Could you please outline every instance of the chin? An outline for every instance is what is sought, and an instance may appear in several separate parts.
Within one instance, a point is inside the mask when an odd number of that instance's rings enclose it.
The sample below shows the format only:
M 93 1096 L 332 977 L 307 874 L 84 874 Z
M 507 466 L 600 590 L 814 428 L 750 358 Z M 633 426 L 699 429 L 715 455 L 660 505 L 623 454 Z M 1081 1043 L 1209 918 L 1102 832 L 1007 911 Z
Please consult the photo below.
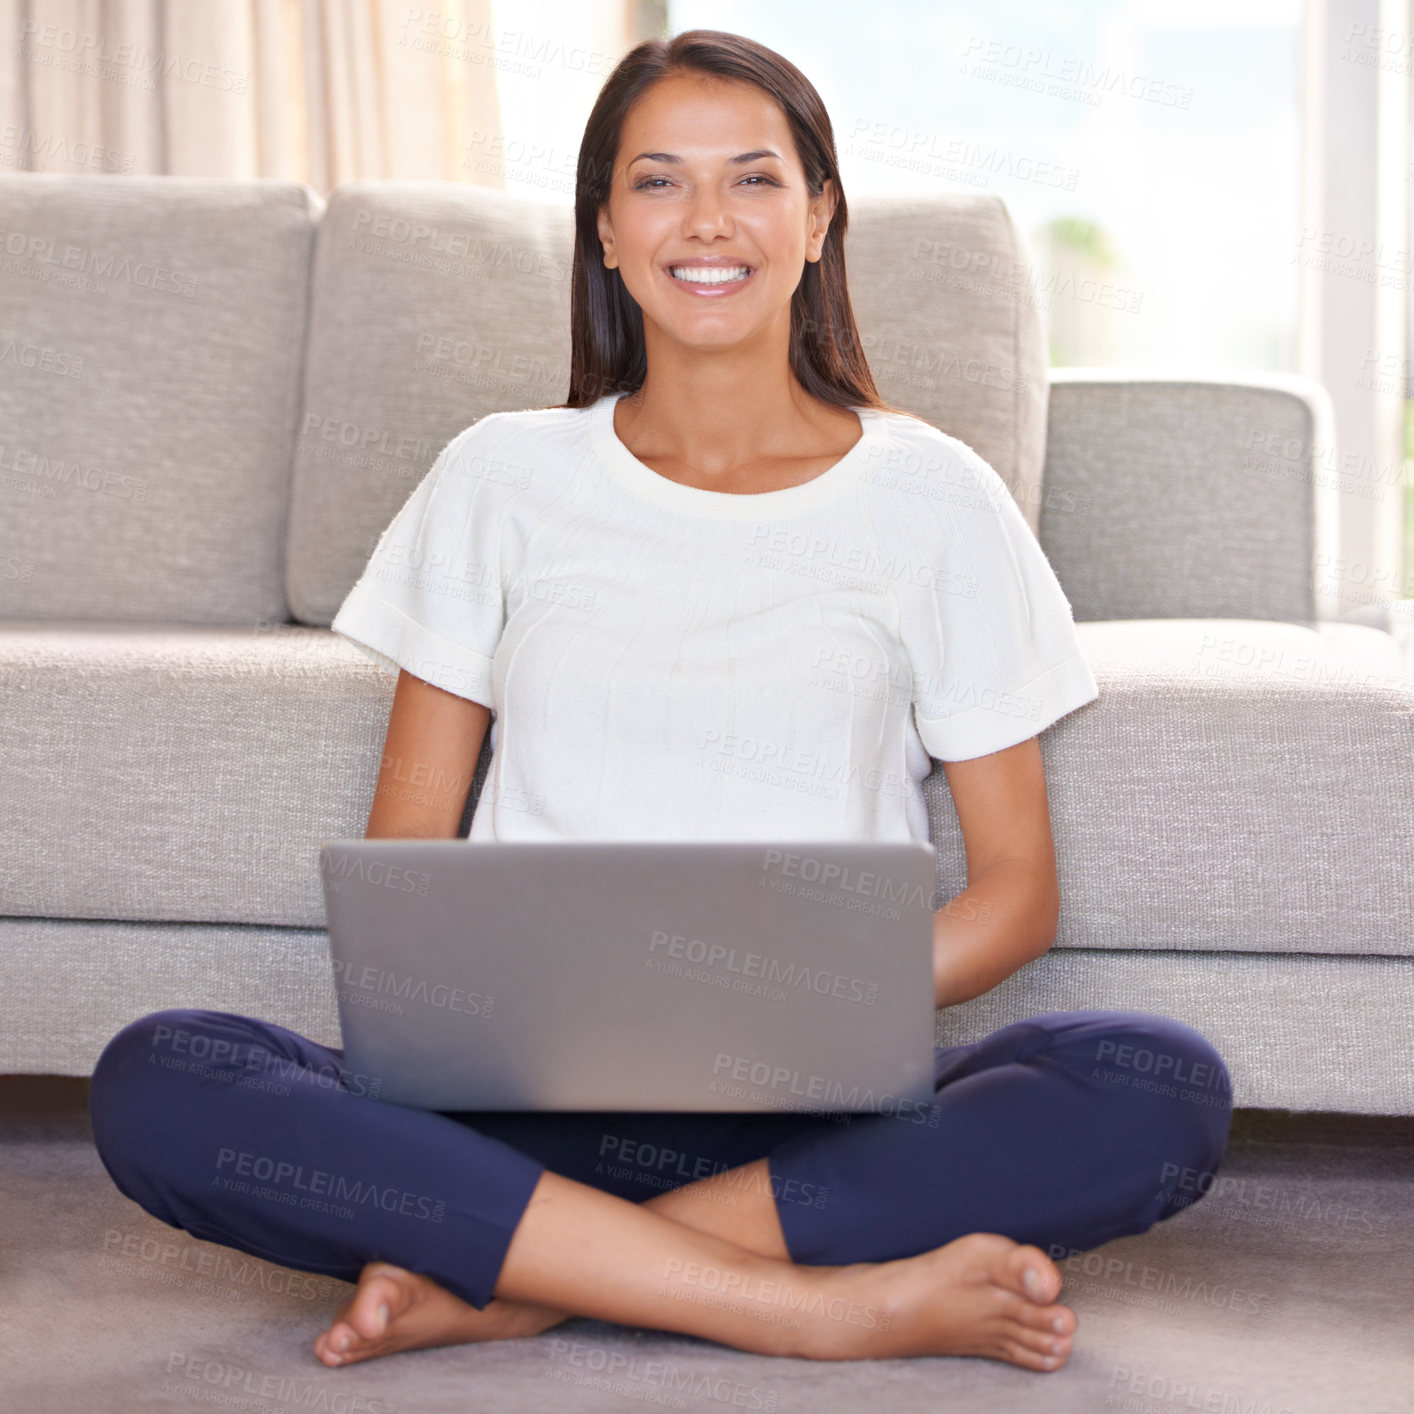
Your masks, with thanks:
M 710 327 L 705 327 L 701 321 L 685 320 L 680 317 L 670 320 L 656 320 L 645 314 L 645 326 L 651 325 L 660 336 L 682 345 L 698 348 L 726 348 L 743 344 L 765 331 L 765 326 L 740 317 L 728 319 L 719 317 L 711 322 Z

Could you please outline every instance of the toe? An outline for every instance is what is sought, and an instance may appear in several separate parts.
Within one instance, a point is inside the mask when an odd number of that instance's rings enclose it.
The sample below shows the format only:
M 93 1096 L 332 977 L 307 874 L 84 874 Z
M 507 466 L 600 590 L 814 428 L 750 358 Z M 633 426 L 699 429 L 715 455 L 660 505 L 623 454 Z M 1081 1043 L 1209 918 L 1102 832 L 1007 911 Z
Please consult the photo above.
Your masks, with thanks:
M 357 1333 L 350 1327 L 347 1314 L 334 1322 L 325 1334 L 324 1341 L 326 1350 L 331 1354 L 340 1355 L 346 1353 Z
M 370 1291 L 367 1299 L 357 1304 L 350 1318 L 350 1323 L 363 1341 L 370 1342 L 377 1341 L 386 1335 L 389 1323 L 390 1307 L 385 1293 L 377 1288 Z
M 1037 1371 L 1048 1371 L 1058 1368 L 1063 1362 L 1062 1356 L 1035 1351 L 1015 1340 L 1004 1340 L 1000 1343 L 1001 1357 L 1021 1367 Z
M 1078 1324 L 1078 1319 L 1070 1308 L 1057 1304 L 1045 1306 L 1030 1300 L 1019 1298 L 1008 1306 L 1007 1315 L 1012 1319 L 1033 1330 L 1068 1338 L 1073 1334 Z
M 1023 1244 L 1009 1254 L 1006 1260 L 1008 1268 L 1013 1277 L 1015 1289 L 1032 1301 L 1044 1306 L 1050 1305 L 1058 1295 L 1062 1284 L 1059 1272 L 1049 1257 L 1037 1247 Z
M 324 1364 L 333 1365 L 342 1363 L 343 1353 L 347 1347 L 349 1335 L 348 1328 L 337 1318 L 329 1329 L 317 1336 L 314 1343 L 315 1354 Z
M 1071 1344 L 1069 1337 L 1058 1336 L 1017 1323 L 1009 1323 L 1002 1333 L 1004 1338 L 1016 1344 L 1041 1355 L 1067 1355 Z
M 412 1292 L 408 1283 L 385 1273 L 372 1273 L 363 1280 L 349 1311 L 348 1323 L 362 1340 L 371 1342 L 380 1340 L 386 1335 L 394 1317 L 403 1313 L 412 1302 Z

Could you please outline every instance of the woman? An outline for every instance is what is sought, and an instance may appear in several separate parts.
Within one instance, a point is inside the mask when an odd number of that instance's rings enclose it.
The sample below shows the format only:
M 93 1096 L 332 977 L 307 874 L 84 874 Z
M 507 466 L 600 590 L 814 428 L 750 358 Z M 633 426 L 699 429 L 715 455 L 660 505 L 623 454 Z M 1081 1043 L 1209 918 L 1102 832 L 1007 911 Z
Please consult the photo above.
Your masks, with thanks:
M 610 75 L 588 123 L 579 161 L 570 397 L 564 406 L 489 416 L 453 440 L 387 531 L 332 626 L 399 675 L 368 836 L 454 837 L 494 706 L 493 759 L 469 838 L 928 838 L 920 781 L 942 759 L 966 842 L 969 887 L 936 917 L 936 1004 L 975 998 L 1045 951 L 1055 933 L 1059 897 L 1037 731 L 1097 695 L 1057 581 L 996 473 L 965 445 L 881 403 L 861 354 L 844 281 L 845 216 L 828 119 L 809 81 L 776 53 L 735 35 L 699 30 L 635 48 Z M 927 1125 L 863 1114 L 842 1125 L 809 1114 L 433 1114 L 378 1102 L 330 1049 L 254 1018 L 190 1009 L 144 1016 L 108 1043 L 91 1083 L 95 1141 L 114 1182 L 160 1220 L 284 1265 L 359 1281 L 353 1298 L 314 1345 L 331 1367 L 415 1347 L 533 1335 L 574 1314 L 704 1336 L 745 1350 L 826 1359 L 930 1353 L 981 1355 L 1044 1371 L 1064 1364 L 1076 1326 L 1053 1259 L 1148 1227 L 1180 1210 L 1179 1173 L 1215 1170 L 1227 1142 L 1226 1070 L 1204 1037 L 1171 1019 L 1132 1011 L 1049 1013 L 936 1053 L 936 1102 Z M 638 1171 L 625 1156 L 650 1150 L 690 1159 L 686 1182 Z M 1193 1075 L 1220 1077 L 1217 1096 L 1147 1083 L 1150 1072 Z M 399 789 L 408 778 L 460 783 L 440 796 Z M 334 1191 L 375 1195 L 357 1210 L 315 1198 Z M 725 741 L 751 739 L 772 759 L 747 762 Z

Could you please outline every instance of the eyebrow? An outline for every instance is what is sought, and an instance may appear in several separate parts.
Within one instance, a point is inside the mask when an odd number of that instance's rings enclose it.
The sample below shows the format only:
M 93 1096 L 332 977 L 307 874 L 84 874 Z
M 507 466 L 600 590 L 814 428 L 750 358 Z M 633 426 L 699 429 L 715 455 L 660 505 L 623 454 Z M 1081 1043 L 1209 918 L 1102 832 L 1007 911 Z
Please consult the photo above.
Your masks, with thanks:
M 728 160 L 734 164 L 743 164 L 763 158 L 779 158 L 779 154 L 768 148 L 741 154 Z M 679 155 L 658 152 L 654 153 L 644 152 L 631 159 L 627 166 L 644 159 L 672 164 L 679 163 L 683 160 Z

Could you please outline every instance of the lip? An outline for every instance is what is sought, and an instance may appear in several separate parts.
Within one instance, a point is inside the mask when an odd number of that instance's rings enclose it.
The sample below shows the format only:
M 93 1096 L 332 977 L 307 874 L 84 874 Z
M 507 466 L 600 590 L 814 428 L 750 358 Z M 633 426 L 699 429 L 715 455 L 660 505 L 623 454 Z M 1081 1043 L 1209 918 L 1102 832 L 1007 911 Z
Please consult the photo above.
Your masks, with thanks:
M 669 262 L 662 267 L 663 274 L 670 284 L 680 291 L 697 298 L 715 298 L 728 295 L 743 288 L 756 273 L 756 268 L 744 260 L 719 258 L 700 258 Z M 740 279 L 713 285 L 700 284 L 678 280 L 670 273 L 673 268 L 711 269 L 745 265 L 749 273 Z

